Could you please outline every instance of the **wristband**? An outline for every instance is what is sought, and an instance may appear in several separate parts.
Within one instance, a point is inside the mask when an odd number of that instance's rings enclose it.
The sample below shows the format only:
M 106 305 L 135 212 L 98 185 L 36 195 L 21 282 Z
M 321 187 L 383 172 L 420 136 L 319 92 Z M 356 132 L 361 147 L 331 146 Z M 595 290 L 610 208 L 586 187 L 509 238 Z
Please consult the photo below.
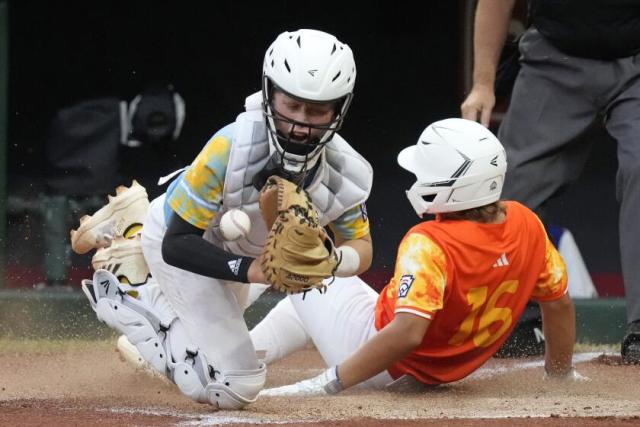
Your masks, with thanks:
M 328 377 L 329 381 L 324 385 L 324 389 L 327 394 L 333 395 L 338 393 L 345 389 L 338 376 L 338 367 L 337 365 L 328 369 L 326 372 L 326 376 Z
M 338 277 L 349 277 L 355 275 L 360 265 L 360 257 L 357 251 L 352 247 L 347 245 L 343 245 L 335 249 L 338 257 L 339 261 L 335 274 Z

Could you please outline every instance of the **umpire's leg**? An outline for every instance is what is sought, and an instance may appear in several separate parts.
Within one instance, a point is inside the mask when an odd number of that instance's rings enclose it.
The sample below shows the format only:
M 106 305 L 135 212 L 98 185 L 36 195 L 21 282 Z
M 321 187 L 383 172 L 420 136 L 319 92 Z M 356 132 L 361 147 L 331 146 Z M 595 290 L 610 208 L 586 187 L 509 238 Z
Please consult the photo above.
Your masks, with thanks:
M 503 198 L 521 201 L 532 209 L 536 209 L 580 175 L 590 150 L 590 143 L 570 144 L 573 140 L 582 134 L 596 118 L 599 108 L 591 94 L 599 90 L 597 80 L 593 78 L 592 71 L 595 61 L 569 57 L 552 46 L 533 28 L 525 34 L 520 43 L 521 59 L 521 69 L 515 84 L 510 105 L 498 135 L 507 152 L 508 169 Z
M 617 197 L 620 204 L 620 215 L 619 219 L 621 262 L 625 289 L 628 323 L 640 320 L 640 241 L 640 73 L 638 69 L 640 54 L 635 57 L 626 58 L 617 62 L 619 72 L 617 77 L 623 76 L 627 83 L 626 89 L 614 99 L 609 110 L 607 125 L 607 129 L 618 145 Z

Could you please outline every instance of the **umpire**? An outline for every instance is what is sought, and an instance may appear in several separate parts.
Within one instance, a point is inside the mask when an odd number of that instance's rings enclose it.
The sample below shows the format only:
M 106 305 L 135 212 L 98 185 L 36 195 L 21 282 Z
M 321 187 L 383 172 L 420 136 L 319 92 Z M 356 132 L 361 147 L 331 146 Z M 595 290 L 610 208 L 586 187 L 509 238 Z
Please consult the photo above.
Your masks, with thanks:
M 530 5 L 531 26 L 520 40 L 520 70 L 516 80 L 509 108 L 499 131 L 499 138 L 506 148 L 509 165 L 504 197 L 524 202 L 529 208 L 538 209 L 549 199 L 579 177 L 589 153 L 591 144 L 572 144 L 593 122 L 601 120 L 618 145 L 617 198 L 620 204 L 619 216 L 621 260 L 626 297 L 628 327 L 620 349 L 623 357 L 629 363 L 640 363 L 640 263 L 640 215 L 640 104 L 640 2 L 636 0 L 531 0 Z M 494 87 L 496 67 L 515 0 L 479 0 L 475 16 L 473 88 L 461 107 L 463 118 L 479 120 L 486 126 L 495 103 Z

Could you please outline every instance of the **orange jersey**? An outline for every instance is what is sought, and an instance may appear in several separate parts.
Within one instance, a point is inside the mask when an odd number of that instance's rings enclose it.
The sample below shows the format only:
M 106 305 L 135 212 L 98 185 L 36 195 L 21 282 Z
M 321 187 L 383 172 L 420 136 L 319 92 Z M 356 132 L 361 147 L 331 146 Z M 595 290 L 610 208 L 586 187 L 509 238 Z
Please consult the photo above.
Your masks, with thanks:
M 431 322 L 420 346 L 409 355 L 392 366 L 388 371 L 395 378 L 408 373 L 426 384 L 439 384 L 458 380 L 470 374 L 494 354 L 509 335 L 529 300 L 550 301 L 562 297 L 567 291 L 566 269 L 560 256 L 549 240 L 540 221 L 534 213 L 517 202 L 503 202 L 506 209 L 506 220 L 499 225 L 457 220 L 437 220 L 424 222 L 412 228 L 403 239 L 399 247 L 394 276 L 379 296 L 376 307 L 376 328 L 380 330 L 393 320 L 395 313 L 404 312 L 428 318 Z

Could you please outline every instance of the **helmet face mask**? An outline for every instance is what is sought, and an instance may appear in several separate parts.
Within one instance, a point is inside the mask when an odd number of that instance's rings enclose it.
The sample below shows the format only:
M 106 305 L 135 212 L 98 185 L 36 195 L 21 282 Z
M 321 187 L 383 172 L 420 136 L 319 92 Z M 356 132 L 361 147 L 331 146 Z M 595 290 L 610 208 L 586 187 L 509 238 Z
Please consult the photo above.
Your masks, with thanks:
M 416 175 L 417 180 L 407 192 L 407 197 L 420 218 L 426 213 L 432 214 L 461 211 L 483 206 L 499 200 L 503 185 L 506 171 L 506 157 L 503 146 L 490 131 L 478 123 L 462 119 L 448 119 L 434 123 L 426 128 L 415 145 L 406 148 L 397 156 L 400 166 Z
M 303 155 L 311 153 L 316 146 L 325 144 L 330 141 L 334 133 L 339 130 L 342 124 L 342 118 L 338 110 L 345 101 L 314 102 L 298 98 L 286 93 L 272 84 L 267 83 L 265 86 L 270 87 L 271 93 L 268 97 L 269 103 L 265 111 L 265 115 L 269 124 L 273 123 L 273 126 L 269 126 L 269 130 L 278 141 L 283 151 L 287 145 L 291 144 L 292 150 L 285 150 L 294 154 Z M 330 107 L 330 119 L 324 122 L 316 123 L 298 121 L 292 118 L 288 117 L 282 106 L 276 107 L 274 100 L 274 93 L 280 93 L 287 99 L 313 108 L 313 104 L 317 104 L 317 108 L 323 110 Z M 303 145 L 311 147 L 304 147 L 292 148 L 297 145 L 299 146 Z M 299 135 L 306 134 L 304 137 L 296 136 L 293 131 Z
M 267 51 L 263 66 L 263 77 L 262 86 L 264 115 L 267 123 L 268 136 L 271 152 L 279 156 L 283 170 L 292 173 L 303 173 L 315 165 L 320 157 L 324 147 L 341 127 L 352 98 L 356 72 L 352 53 L 349 47 L 338 41 L 334 36 L 316 30 L 300 30 L 290 33 L 286 32 L 279 35 Z M 333 114 L 328 122 L 318 124 L 296 121 L 274 107 L 274 95 L 277 91 L 303 104 L 334 104 Z M 302 138 L 303 132 L 308 135 Z

